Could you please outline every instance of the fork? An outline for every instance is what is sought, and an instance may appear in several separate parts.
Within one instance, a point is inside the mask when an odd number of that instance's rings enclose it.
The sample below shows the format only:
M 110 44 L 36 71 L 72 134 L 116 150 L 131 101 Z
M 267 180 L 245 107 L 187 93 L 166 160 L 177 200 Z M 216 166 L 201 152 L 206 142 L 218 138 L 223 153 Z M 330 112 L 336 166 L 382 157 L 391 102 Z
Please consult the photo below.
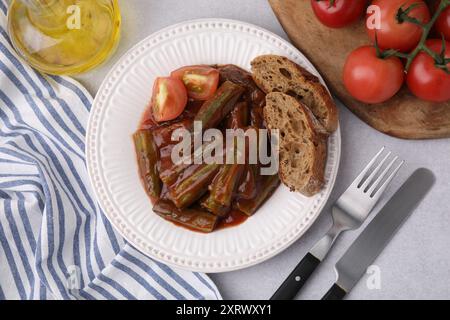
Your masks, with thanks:
M 404 163 L 404 161 L 399 161 L 399 157 L 392 157 L 392 152 L 388 152 L 383 158 L 382 155 L 386 149 L 383 147 L 344 193 L 336 202 L 332 208 L 333 225 L 323 238 L 311 249 L 287 278 L 271 298 L 271 300 L 288 300 L 293 299 L 319 265 L 325 258 L 340 234 L 349 230 L 354 230 L 360 227 L 366 219 L 388 186 Z

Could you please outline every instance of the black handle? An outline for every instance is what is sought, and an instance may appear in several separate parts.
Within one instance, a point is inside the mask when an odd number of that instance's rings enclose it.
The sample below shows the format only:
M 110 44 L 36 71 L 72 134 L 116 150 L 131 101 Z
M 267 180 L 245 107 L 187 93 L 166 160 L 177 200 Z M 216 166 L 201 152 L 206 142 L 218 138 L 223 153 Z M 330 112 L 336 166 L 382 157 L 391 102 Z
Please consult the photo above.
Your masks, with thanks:
M 335 283 L 325 295 L 322 299 L 323 300 L 343 300 L 343 299 L 347 294 L 347 292 L 338 285 L 336 284 Z
M 283 283 L 271 298 L 271 300 L 292 300 L 296 296 L 299 291 L 304 285 L 317 267 L 321 261 L 310 253 L 308 253 L 300 262 Z

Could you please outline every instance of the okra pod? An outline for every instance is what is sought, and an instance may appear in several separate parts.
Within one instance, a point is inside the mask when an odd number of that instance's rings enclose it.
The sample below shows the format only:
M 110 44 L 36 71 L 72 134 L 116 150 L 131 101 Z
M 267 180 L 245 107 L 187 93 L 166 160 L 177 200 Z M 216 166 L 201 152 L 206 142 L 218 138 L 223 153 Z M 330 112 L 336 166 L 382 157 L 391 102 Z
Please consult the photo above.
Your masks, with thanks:
M 244 169 L 244 165 L 234 164 L 227 165 L 223 165 L 218 174 L 217 174 L 209 188 L 210 192 L 210 196 L 218 203 L 225 207 L 229 207 L 238 186 Z
M 158 127 L 153 129 L 152 132 L 154 138 L 155 144 L 158 148 L 162 148 L 171 145 L 175 144 L 177 142 L 172 141 L 172 133 L 178 129 L 188 129 L 192 127 L 193 119 L 182 119 L 182 120 L 169 124 L 165 125 L 161 125 Z
M 175 205 L 179 208 L 186 208 L 202 197 L 208 190 L 209 185 L 214 178 L 220 168 L 220 164 L 203 164 L 201 165 L 195 165 L 185 170 L 176 183 L 169 187 L 170 196 Z
M 229 212 L 231 208 L 230 206 L 226 207 L 225 207 L 216 201 L 215 201 L 214 197 L 212 197 L 210 193 L 203 198 L 200 202 L 201 207 L 202 207 L 213 214 L 217 216 L 222 217 L 226 216 Z
M 204 103 L 194 119 L 194 121 L 201 121 L 204 130 L 216 127 L 232 110 L 236 103 L 244 92 L 245 88 L 230 81 L 226 81 L 219 87 L 214 96 L 214 97 Z
M 251 126 L 256 128 L 259 129 L 264 129 L 265 127 L 265 122 L 263 114 L 263 107 L 255 106 L 253 106 L 251 110 Z
M 160 178 L 163 182 L 165 185 L 170 186 L 174 184 L 187 168 L 191 166 L 190 164 L 185 164 L 184 163 L 177 165 L 173 165 L 169 168 L 167 169 L 163 169 L 160 173 Z M 170 159 L 165 159 L 166 162 L 172 160 Z
M 248 72 L 234 65 L 225 65 L 217 67 L 220 73 L 220 77 L 221 81 L 230 81 L 240 85 L 246 88 L 245 97 L 248 103 L 252 108 L 257 107 L 264 107 L 265 103 L 265 93 L 260 89 L 258 87 L 253 79 L 252 75 Z
M 205 152 L 210 154 L 215 148 L 215 142 L 209 142 L 204 144 L 190 154 L 186 156 L 186 160 L 190 160 L 185 162 L 184 161 L 178 164 L 174 164 L 172 161 L 172 149 L 168 146 L 160 150 L 161 155 L 160 166 L 160 177 L 164 184 L 170 186 L 174 184 L 184 172 L 187 168 L 192 167 L 192 162 L 198 157 L 202 157 Z M 191 150 L 194 148 L 191 146 Z
M 234 108 L 231 112 L 227 122 L 227 128 L 231 129 L 235 129 L 244 128 L 248 125 L 249 121 L 249 112 L 248 103 L 246 102 L 238 102 Z
M 152 133 L 148 130 L 138 130 L 133 136 L 137 156 L 139 172 L 144 184 L 145 190 L 152 199 L 158 198 L 160 196 L 162 185 L 157 168 L 159 155 L 153 140 Z
M 247 164 L 242 175 L 239 183 L 238 190 L 239 198 L 246 199 L 254 199 L 257 194 L 257 188 L 259 181 L 261 177 L 259 173 L 259 166 L 255 164 Z
M 219 217 L 213 215 L 206 211 L 197 208 L 181 209 L 177 208 L 172 202 L 165 200 L 160 200 L 156 202 L 153 208 L 153 211 L 163 218 L 167 220 L 181 225 L 187 228 L 206 233 L 209 233 L 213 231 L 219 220 Z
M 280 183 L 278 175 L 273 175 L 271 176 L 261 176 L 262 182 L 258 189 L 258 195 L 253 199 L 239 199 L 236 204 L 236 208 L 242 212 L 249 216 L 253 215 L 256 211 L 272 193 L 273 193 Z
M 201 206 L 216 215 L 223 217 L 230 211 L 232 200 L 245 167 L 242 165 L 233 164 L 235 165 L 223 165 L 209 187 L 210 192 L 201 202 Z

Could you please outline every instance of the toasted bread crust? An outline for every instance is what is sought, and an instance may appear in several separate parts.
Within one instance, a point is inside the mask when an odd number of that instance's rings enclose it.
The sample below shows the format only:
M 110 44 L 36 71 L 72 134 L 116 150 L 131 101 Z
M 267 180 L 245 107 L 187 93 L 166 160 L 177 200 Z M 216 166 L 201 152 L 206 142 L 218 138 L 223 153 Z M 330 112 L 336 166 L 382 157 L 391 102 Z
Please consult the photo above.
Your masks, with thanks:
M 266 98 L 267 105 L 264 109 L 264 117 L 269 130 L 280 129 L 280 161 L 279 176 L 283 183 L 293 191 L 297 191 L 309 197 L 313 196 L 321 191 L 325 183 L 325 169 L 327 157 L 327 133 L 308 108 L 296 99 L 283 93 L 270 93 Z
M 273 55 L 265 55 L 255 58 L 251 63 L 252 67 L 253 77 L 258 86 L 266 93 L 277 92 L 282 92 L 292 96 L 299 100 L 309 108 L 327 131 L 330 134 L 337 130 L 338 126 L 339 116 L 338 110 L 330 94 L 317 77 L 313 75 L 305 69 L 295 63 L 284 57 Z

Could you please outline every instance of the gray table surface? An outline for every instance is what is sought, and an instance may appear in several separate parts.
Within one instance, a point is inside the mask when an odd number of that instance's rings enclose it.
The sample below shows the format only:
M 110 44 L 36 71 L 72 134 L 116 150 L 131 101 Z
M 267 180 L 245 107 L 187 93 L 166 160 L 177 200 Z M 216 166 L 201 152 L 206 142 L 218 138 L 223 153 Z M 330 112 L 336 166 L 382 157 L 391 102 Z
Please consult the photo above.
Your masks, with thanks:
M 404 141 L 386 136 L 372 129 L 358 119 L 341 105 L 342 156 L 340 169 L 335 187 L 327 206 L 317 221 L 299 241 L 277 256 L 259 265 L 243 270 L 227 273 L 210 275 L 217 285 L 225 299 L 267 299 L 290 272 L 307 251 L 321 236 L 331 224 L 330 206 L 352 181 L 367 160 L 382 146 L 389 148 L 406 160 L 408 164 L 402 171 L 388 192 L 387 196 L 391 195 L 416 167 L 426 167 L 432 169 L 438 177 L 437 184 L 432 192 L 414 213 L 375 262 L 379 275 L 379 286 L 374 287 L 367 284 L 374 278 L 366 275 L 349 295 L 349 299 L 450 299 L 450 140 L 418 141 Z M 175 23 L 198 18 L 226 18 L 245 21 L 261 26 L 283 37 L 287 38 L 266 0 L 120 0 L 123 19 L 123 37 L 117 52 L 114 57 L 101 68 L 77 78 L 95 95 L 108 70 L 127 50 L 139 41 L 157 30 Z M 318 299 L 323 295 L 335 279 L 334 265 L 349 245 L 362 229 L 345 234 L 339 241 L 333 251 L 300 294 L 297 299 Z

